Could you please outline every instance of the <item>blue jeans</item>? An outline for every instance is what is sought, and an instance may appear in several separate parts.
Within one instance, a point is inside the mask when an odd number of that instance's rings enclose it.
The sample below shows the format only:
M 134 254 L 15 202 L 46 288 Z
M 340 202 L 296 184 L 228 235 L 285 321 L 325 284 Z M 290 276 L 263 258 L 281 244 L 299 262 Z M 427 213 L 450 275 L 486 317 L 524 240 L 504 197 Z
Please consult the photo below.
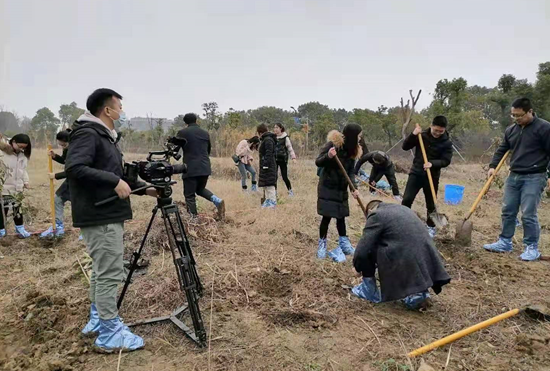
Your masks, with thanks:
M 256 172 L 253 166 L 249 164 L 245 164 L 241 162 L 239 162 L 238 166 L 241 176 L 241 182 L 243 187 L 247 186 L 247 171 L 250 172 L 252 179 L 253 185 L 256 181 Z
M 506 182 L 504 196 L 502 211 L 502 233 L 499 237 L 510 239 L 514 236 L 516 225 L 516 220 L 518 212 L 521 206 L 522 216 L 522 222 L 524 230 L 524 237 L 523 241 L 525 245 L 537 244 L 539 242 L 540 230 L 538 219 L 537 210 L 541 200 L 542 194 L 546 186 L 547 178 L 546 173 L 530 174 L 519 174 L 511 172 Z

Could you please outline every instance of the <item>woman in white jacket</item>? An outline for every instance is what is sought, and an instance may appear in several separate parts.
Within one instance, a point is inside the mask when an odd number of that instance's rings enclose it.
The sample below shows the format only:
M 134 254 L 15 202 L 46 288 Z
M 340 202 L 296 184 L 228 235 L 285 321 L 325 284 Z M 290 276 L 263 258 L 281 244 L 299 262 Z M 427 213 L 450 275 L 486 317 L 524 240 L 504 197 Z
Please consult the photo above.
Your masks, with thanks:
M 238 145 L 236 149 L 236 155 L 238 159 L 237 165 L 239 169 L 241 176 L 242 189 L 245 193 L 248 189 L 247 184 L 247 172 L 251 173 L 252 183 L 251 191 L 257 191 L 256 172 L 252 165 L 253 159 L 252 155 L 254 150 L 258 150 L 259 145 L 260 141 L 259 137 L 255 136 L 247 140 L 242 140 Z
M 32 150 L 31 142 L 29 136 L 25 134 L 17 134 L 6 143 L 0 137 L 0 159 L 5 166 L 4 183 L 2 189 L 2 193 L 4 213 L 7 217 L 9 211 L 11 211 L 13 216 L 16 232 L 19 237 L 26 238 L 30 237 L 30 233 L 25 230 L 23 223 L 23 216 L 21 210 L 21 205 L 14 196 L 22 192 L 24 188 L 29 188 L 29 177 L 26 169 Z M 5 226 L 5 222 L 0 212 L 0 237 L 6 236 Z

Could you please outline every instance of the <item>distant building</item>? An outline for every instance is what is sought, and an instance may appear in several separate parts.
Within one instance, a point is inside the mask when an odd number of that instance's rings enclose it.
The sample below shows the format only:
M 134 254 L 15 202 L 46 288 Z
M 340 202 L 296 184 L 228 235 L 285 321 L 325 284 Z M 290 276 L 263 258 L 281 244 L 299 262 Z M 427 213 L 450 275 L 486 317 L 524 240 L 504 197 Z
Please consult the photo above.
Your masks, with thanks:
M 155 118 L 139 117 L 135 117 L 130 119 L 129 126 L 133 129 L 137 131 L 144 131 L 151 130 L 151 122 L 155 128 L 160 120 L 162 121 L 164 131 L 168 130 L 173 124 L 173 120 L 164 118 Z

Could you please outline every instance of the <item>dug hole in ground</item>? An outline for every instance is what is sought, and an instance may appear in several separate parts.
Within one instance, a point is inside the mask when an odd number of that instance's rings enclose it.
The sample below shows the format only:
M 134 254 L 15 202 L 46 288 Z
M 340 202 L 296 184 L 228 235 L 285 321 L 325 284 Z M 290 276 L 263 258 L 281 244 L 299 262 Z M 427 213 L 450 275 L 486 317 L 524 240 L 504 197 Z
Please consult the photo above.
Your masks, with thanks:
M 545 261 L 526 263 L 520 261 L 522 230 L 517 231 L 512 254 L 499 255 L 485 252 L 481 245 L 496 241 L 500 230 L 500 208 L 503 190 L 495 183 L 472 218 L 474 226 L 472 247 L 460 247 L 454 243 L 455 224 L 464 217 L 484 183 L 486 170 L 476 164 L 455 164 L 442 172 L 440 199 L 446 183 L 466 186 L 463 204 L 456 206 L 439 204 L 438 210 L 449 217 L 450 225 L 438 234 L 435 241 L 452 281 L 424 312 L 409 312 L 398 303 L 372 304 L 351 296 L 348 288 L 358 283 L 349 259 L 344 265 L 315 259 L 320 218 L 316 213 L 316 169 L 313 161 L 305 160 L 289 166 L 296 197 L 288 199 L 282 180 L 279 185 L 280 201 L 276 210 L 260 210 L 260 194 L 242 194 L 237 169 L 230 159 L 212 159 L 214 172 L 208 187 L 227 202 L 227 219 L 225 223 L 214 221 L 214 205 L 200 199 L 201 222 L 193 224 L 186 223 L 205 292 L 200 304 L 205 325 L 211 337 L 210 348 L 199 349 L 170 323 L 135 328 L 135 332 L 145 338 L 146 350 L 122 354 L 119 365 L 117 355 L 102 355 L 91 352 L 92 340 L 81 340 L 80 332 L 88 317 L 88 285 L 76 257 L 87 271 L 90 266 L 83 243 L 78 241 L 78 231 L 71 230 L 62 241 L 44 242 L 35 237 L 21 241 L 12 235 L 0 241 L 0 367 L 6 370 L 141 370 L 417 370 L 421 359 L 408 360 L 404 354 L 423 345 L 506 311 L 530 303 L 550 306 L 550 264 Z M 548 370 L 550 363 L 550 324 L 516 316 L 444 347 L 424 355 L 423 360 L 440 371 L 448 361 L 449 370 Z M 120 314 L 126 322 L 167 314 L 185 301 L 179 290 L 161 221 L 157 218 L 143 257 L 151 262 L 144 274 L 135 276 Z M 32 190 L 27 193 L 26 204 L 29 231 L 46 229 L 49 219 L 49 192 L 45 166 L 45 151 L 35 151 L 29 166 Z M 126 224 L 125 259 L 138 247 L 156 201 L 146 197 L 133 197 L 134 220 Z M 550 255 L 550 208 L 545 197 L 540 210 L 542 255 Z M 348 233 L 355 246 L 362 232 L 364 218 L 357 204 L 350 198 L 351 216 L 348 220 Z M 333 222 L 329 231 L 329 249 L 337 245 L 337 233 Z M 424 196 L 420 193 L 413 208 L 425 216 Z M 175 201 L 183 201 L 180 181 L 174 189 Z M 362 186 L 360 190 L 365 203 L 371 199 L 370 193 Z M 400 187 L 404 191 L 406 174 L 397 174 Z M 70 225 L 70 207 L 66 207 L 66 223 Z M 130 161 L 146 156 L 130 155 Z

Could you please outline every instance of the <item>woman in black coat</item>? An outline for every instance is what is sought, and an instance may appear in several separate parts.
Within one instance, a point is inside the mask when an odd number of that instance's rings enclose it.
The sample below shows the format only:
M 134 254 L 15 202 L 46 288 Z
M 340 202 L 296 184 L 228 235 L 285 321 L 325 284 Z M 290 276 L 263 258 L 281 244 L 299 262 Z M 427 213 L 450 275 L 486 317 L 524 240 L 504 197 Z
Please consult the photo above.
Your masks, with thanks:
M 345 217 L 349 216 L 348 189 L 349 185 L 334 157 L 338 156 L 351 180 L 355 182 L 354 170 L 355 160 L 361 157 L 362 151 L 359 142 L 361 138 L 362 128 L 356 124 L 347 124 L 342 133 L 335 130 L 328 133 L 328 143 L 325 144 L 316 160 L 319 174 L 317 212 L 323 217 L 320 226 L 319 239 L 317 255 L 318 259 L 325 259 L 327 252 L 327 237 L 329 224 L 332 218 L 336 218 L 339 237 L 338 247 L 328 253 L 331 258 L 338 263 L 346 260 L 345 255 L 353 255 L 354 251 L 346 232 Z M 352 196 L 358 197 L 357 190 Z
M 260 124 L 257 128 L 257 133 L 260 138 L 259 157 L 259 179 L 258 186 L 264 188 L 264 196 L 265 200 L 261 207 L 265 208 L 274 208 L 277 203 L 276 191 L 277 177 L 276 150 L 276 135 L 268 131 L 266 124 Z

